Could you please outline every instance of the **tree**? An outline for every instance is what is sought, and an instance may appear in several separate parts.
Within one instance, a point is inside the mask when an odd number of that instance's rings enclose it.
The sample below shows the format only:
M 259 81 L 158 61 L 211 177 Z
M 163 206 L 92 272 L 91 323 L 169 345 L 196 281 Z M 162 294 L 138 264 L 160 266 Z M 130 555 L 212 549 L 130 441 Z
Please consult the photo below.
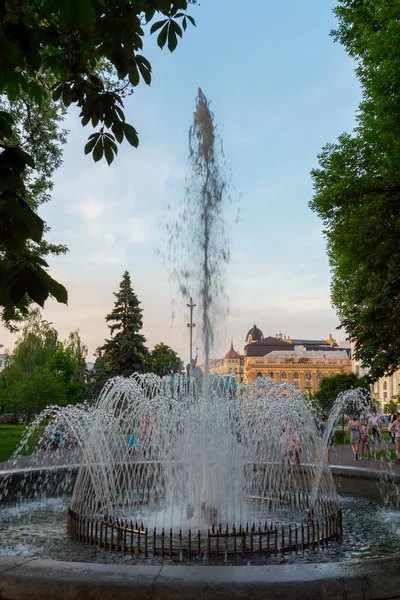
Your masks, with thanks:
M 150 34 L 157 33 L 157 44 L 174 51 L 189 22 L 195 24 L 193 17 L 185 13 L 189 4 L 195 4 L 196 0 L 37 0 L 16 1 L 6 0 L 0 3 L 0 94 L 5 100 L 0 111 L 0 302 L 7 315 L 15 310 L 25 312 L 32 301 L 42 306 L 50 294 L 60 302 L 67 303 L 67 291 L 48 274 L 46 261 L 34 248 L 42 243 L 45 226 L 30 199 L 27 183 L 41 158 L 35 150 L 24 147 L 19 135 L 18 120 L 7 105 L 25 99 L 39 111 L 50 99 L 66 108 L 73 104 L 79 108 L 82 126 L 90 124 L 97 129 L 90 135 L 84 151 L 98 161 L 104 157 L 111 164 L 123 139 L 136 148 L 139 142 L 137 130 L 125 120 L 124 100 L 142 80 L 150 86 L 152 75 L 151 63 L 141 54 L 146 28 L 150 26 Z
M 333 35 L 356 61 L 356 72 L 361 84 L 363 96 L 357 116 L 357 124 L 352 134 L 342 134 L 336 143 L 326 145 L 319 156 L 319 168 L 312 170 L 315 194 L 310 204 L 312 209 L 322 217 L 332 272 L 332 302 L 348 338 L 355 343 L 355 356 L 369 369 L 371 380 L 393 373 L 400 363 L 400 143 L 400 30 L 398 26 L 400 11 L 397 4 L 379 0 L 367 3 L 356 0 L 339 0 L 335 12 L 340 24 Z
M 43 99 L 40 108 L 35 104 L 27 94 L 22 93 L 18 99 L 9 101 L 5 95 L 0 96 L 0 111 L 8 111 L 14 122 L 14 135 L 11 143 L 35 157 L 35 167 L 25 174 L 24 179 L 26 194 L 26 201 L 29 207 L 37 211 L 40 205 L 50 200 L 50 194 L 53 187 L 52 175 L 62 162 L 62 146 L 66 141 L 66 131 L 60 128 L 66 109 L 58 102 L 54 102 L 49 94 Z M 32 300 L 26 293 L 12 306 L 2 301 L 0 291 L 0 305 L 4 306 L 1 315 L 3 322 L 12 331 L 17 331 L 19 322 L 27 315 Z M 28 263 L 31 257 L 39 259 L 46 266 L 45 258 L 49 255 L 59 255 L 67 252 L 67 246 L 50 244 L 43 239 L 39 242 L 28 241 L 25 250 L 25 258 Z M 19 259 L 11 248 L 3 246 L 0 241 L 0 275 L 2 268 L 6 267 L 6 271 L 18 268 Z M 48 231 L 48 227 L 44 224 L 44 232 Z
M 384 404 L 384 414 L 388 414 L 393 411 L 395 414 L 398 410 L 398 405 L 400 405 L 400 395 L 397 395 L 392 397 L 389 401 Z
M 135 372 L 144 372 L 148 350 L 145 345 L 146 339 L 140 332 L 142 328 L 142 311 L 139 301 L 132 288 L 129 272 L 125 270 L 118 292 L 114 293 L 116 298 L 113 311 L 106 316 L 106 321 L 112 337 L 97 351 L 98 356 L 96 360 L 93 376 L 99 373 L 107 374 L 107 378 L 119 375 L 128 376 Z
M 30 315 L 24 326 L 21 336 L 17 342 L 8 364 L 1 374 L 0 397 L 0 404 L 3 410 L 11 412 L 24 413 L 29 417 L 45 408 L 49 404 L 63 405 L 85 401 L 88 397 L 87 375 L 83 372 L 81 363 L 84 352 L 84 347 L 80 341 L 78 332 L 72 333 L 67 341 L 61 343 L 58 339 L 56 330 L 46 321 L 42 319 L 39 310 L 34 310 Z M 81 353 L 77 352 L 77 348 L 81 349 Z
M 364 388 L 369 391 L 369 385 L 365 378 L 360 378 L 354 373 L 341 373 L 328 377 L 323 377 L 320 382 L 319 390 L 315 392 L 313 400 L 317 401 L 319 409 L 324 413 L 329 413 L 339 393 L 340 393 L 353 388 Z
M 158 343 L 149 354 L 146 364 L 149 371 L 158 375 L 161 377 L 167 374 L 174 373 L 179 373 L 183 368 L 183 362 L 179 357 L 176 352 L 171 349 L 170 347 L 163 343 Z

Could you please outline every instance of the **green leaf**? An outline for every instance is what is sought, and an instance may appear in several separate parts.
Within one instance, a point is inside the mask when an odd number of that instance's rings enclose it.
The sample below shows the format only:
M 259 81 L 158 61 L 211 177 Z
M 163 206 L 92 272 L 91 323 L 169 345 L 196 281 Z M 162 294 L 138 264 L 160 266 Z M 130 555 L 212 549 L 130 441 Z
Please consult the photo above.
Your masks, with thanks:
M 116 140 L 120 143 L 122 143 L 124 135 L 123 124 L 123 122 L 118 122 L 113 123 L 112 128 L 111 128 L 115 136 Z
M 108 144 L 105 140 L 104 148 L 104 152 L 106 160 L 109 166 L 112 163 L 114 159 L 114 155 L 113 150 L 111 146 L 111 144 Z
M 55 102 L 59 100 L 63 91 L 64 84 L 62 83 L 60 83 L 54 90 L 52 94 L 52 98 Z
M 122 125 L 125 136 L 127 140 L 132 146 L 137 147 L 138 147 L 139 141 L 137 133 L 133 126 L 127 123 L 123 123 Z
M 94 161 L 97 162 L 101 160 L 104 152 L 103 145 L 101 137 L 97 142 L 94 148 L 92 153 Z
M 169 28 L 169 23 L 167 23 L 163 28 L 158 36 L 157 41 L 158 46 L 162 49 L 165 45 L 167 41 L 168 32 Z
M 159 21 L 153 24 L 150 30 L 150 34 L 152 34 L 161 28 L 164 24 L 168 22 L 168 19 L 164 19 L 166 20 Z
M 187 19 L 185 16 L 182 21 L 182 25 L 184 30 L 186 31 L 187 27 Z
M 30 154 L 19 148 L 14 149 L 25 163 L 25 164 L 34 169 L 35 168 L 35 164 L 34 160 Z
M 45 270 L 41 269 L 36 269 L 37 276 L 43 283 L 46 287 L 49 294 L 53 297 L 60 303 L 68 304 L 68 293 L 65 287 L 52 278 Z
M 178 36 L 182 37 L 182 30 L 178 23 L 176 21 L 172 20 L 171 21 L 171 26 Z
M 96 15 L 90 0 L 77 0 L 78 14 L 78 24 L 80 28 L 84 31 L 88 33 L 92 32 L 96 24 Z
M 177 46 L 178 40 L 177 41 L 177 36 L 172 26 L 169 27 L 168 36 L 168 49 L 172 52 L 174 51 Z
M 191 22 L 193 26 L 196 26 L 196 23 L 194 18 L 189 15 L 186 15 L 186 18 Z
M 151 66 L 149 61 L 142 56 L 137 54 L 136 59 L 140 73 L 143 79 L 147 85 L 150 85 L 151 81 Z
M 91 138 L 87 143 L 84 148 L 84 151 L 85 155 L 91 153 L 95 145 L 98 140 L 98 136 L 97 138 L 96 136 Z M 99 135 L 101 134 L 97 134 L 97 136 Z
M 130 83 L 134 86 L 136 86 L 139 84 L 140 78 L 138 67 L 133 59 L 131 62 L 130 60 L 129 79 Z

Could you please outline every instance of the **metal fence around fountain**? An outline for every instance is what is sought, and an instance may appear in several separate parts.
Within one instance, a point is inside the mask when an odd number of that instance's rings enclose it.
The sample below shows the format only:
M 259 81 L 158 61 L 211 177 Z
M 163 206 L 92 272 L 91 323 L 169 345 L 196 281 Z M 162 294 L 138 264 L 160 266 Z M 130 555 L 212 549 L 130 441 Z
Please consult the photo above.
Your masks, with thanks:
M 342 534 L 342 516 L 340 507 L 331 500 L 316 499 L 311 511 L 308 496 L 301 492 L 293 493 L 281 492 L 277 500 L 293 503 L 307 511 L 308 518 L 302 523 L 277 524 L 272 522 L 225 527 L 212 525 L 207 531 L 193 530 L 154 529 L 149 530 L 141 523 L 108 517 L 104 518 L 85 516 L 69 508 L 67 530 L 69 535 L 81 542 L 112 551 L 134 554 L 140 556 L 177 556 L 181 558 L 199 556 L 221 556 L 282 555 L 294 552 L 302 552 L 309 548 L 314 549 L 324 549 L 332 542 L 339 540 Z M 318 514 L 318 518 L 313 518 L 314 511 Z

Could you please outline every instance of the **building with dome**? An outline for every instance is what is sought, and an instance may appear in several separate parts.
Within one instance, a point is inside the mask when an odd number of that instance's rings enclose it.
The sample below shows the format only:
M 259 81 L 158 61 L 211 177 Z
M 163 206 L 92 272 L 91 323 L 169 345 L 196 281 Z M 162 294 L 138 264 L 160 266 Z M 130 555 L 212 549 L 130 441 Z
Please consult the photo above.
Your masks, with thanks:
M 280 332 L 274 336 L 264 337 L 263 333 L 255 324 L 248 332 L 245 339 L 244 353 L 240 354 L 233 346 L 233 341 L 230 349 L 223 359 L 214 360 L 210 362 L 210 372 L 215 374 L 226 375 L 233 372 L 237 374 L 238 382 L 246 381 L 253 384 L 258 377 L 270 377 L 277 383 L 287 382 L 293 385 L 301 391 L 316 392 L 319 388 L 319 382 L 324 377 L 331 376 L 341 373 L 351 373 L 352 368 L 350 348 L 342 348 L 331 334 L 326 340 L 294 339 Z
M 244 355 L 235 350 L 232 341 L 231 346 L 224 358 L 220 359 L 210 360 L 210 373 L 213 374 L 223 375 L 227 375 L 231 373 L 235 373 L 237 378 L 238 383 L 242 383 L 244 379 Z

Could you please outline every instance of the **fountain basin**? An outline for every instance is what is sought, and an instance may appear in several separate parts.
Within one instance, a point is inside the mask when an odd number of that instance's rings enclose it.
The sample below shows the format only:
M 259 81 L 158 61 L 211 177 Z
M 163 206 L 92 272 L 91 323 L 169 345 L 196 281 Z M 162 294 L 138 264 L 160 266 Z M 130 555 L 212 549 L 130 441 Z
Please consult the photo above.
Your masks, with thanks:
M 129 600 L 170 600 L 209 600 L 229 600 L 250 597 L 254 600 L 263 600 L 270 598 L 284 600 L 301 599 L 378 600 L 398 598 L 400 586 L 400 558 L 373 560 L 357 563 L 338 563 L 334 564 L 231 567 L 201 567 L 165 565 L 159 566 L 141 565 L 131 566 L 60 562 L 45 560 L 0 557 L 0 592 L 3 598 L 41 600 L 45 598 L 49 600 L 62 598 L 66 600 L 81 599 L 114 600 L 119 597 Z

